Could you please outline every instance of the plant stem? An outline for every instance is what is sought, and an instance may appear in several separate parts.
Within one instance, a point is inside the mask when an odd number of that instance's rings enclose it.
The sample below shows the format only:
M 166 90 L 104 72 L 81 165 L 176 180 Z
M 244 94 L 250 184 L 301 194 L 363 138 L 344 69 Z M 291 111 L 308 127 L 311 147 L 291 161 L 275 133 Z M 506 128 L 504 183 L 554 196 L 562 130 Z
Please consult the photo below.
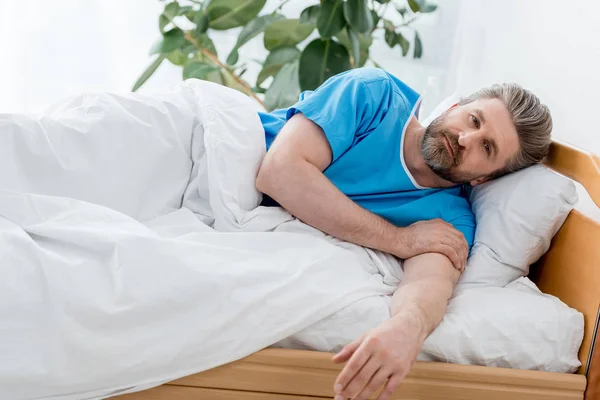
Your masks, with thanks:
M 274 12 L 276 11 L 280 11 L 283 7 L 286 4 L 290 1 L 292 0 L 283 0 L 281 4 L 276 8 Z
M 223 69 L 239 84 L 243 87 L 247 95 L 251 97 L 256 101 L 264 108 L 265 108 L 264 104 L 261 99 L 257 97 L 248 84 L 234 73 L 231 69 L 220 61 L 216 55 L 211 52 L 207 49 L 201 46 L 199 42 L 195 40 L 188 31 L 185 35 L 186 39 L 200 49 L 200 51 L 214 63 L 219 66 Z
M 405 27 L 409 27 L 409 25 L 416 21 L 419 17 L 418 16 L 414 16 L 410 18 L 410 19 L 403 23 L 402 24 L 393 26 L 393 30 L 395 31 L 400 28 Z M 372 30 L 382 29 L 386 29 L 383 27 L 376 27 Z

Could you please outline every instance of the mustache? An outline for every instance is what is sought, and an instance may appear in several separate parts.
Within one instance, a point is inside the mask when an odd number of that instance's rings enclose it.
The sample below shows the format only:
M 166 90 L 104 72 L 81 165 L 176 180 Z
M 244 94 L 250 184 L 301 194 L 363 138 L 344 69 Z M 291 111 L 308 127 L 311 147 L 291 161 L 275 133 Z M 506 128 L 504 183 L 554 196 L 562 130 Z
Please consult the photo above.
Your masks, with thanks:
M 458 135 L 455 135 L 447 131 L 443 133 L 446 138 L 447 138 L 449 143 L 452 148 L 455 159 L 458 161 L 459 154 L 460 152 L 460 148 Z
M 440 142 L 441 146 L 445 147 L 445 144 L 443 143 L 444 137 L 447 139 L 449 144 L 453 151 L 454 159 L 454 165 L 458 165 L 460 162 L 460 157 L 461 155 L 458 135 L 454 134 L 448 130 L 444 129 L 439 129 L 436 133 L 437 138 Z

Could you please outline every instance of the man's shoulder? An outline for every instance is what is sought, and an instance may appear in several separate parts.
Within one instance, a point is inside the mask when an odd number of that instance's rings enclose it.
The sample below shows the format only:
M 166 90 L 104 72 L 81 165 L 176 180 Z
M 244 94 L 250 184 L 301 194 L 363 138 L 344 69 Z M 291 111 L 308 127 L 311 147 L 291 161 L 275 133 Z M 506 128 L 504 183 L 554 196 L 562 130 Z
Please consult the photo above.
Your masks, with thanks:
M 349 70 L 341 74 L 341 77 L 345 80 L 356 83 L 363 84 L 370 89 L 374 87 L 390 87 L 394 84 L 391 75 L 382 69 L 373 67 L 362 67 Z

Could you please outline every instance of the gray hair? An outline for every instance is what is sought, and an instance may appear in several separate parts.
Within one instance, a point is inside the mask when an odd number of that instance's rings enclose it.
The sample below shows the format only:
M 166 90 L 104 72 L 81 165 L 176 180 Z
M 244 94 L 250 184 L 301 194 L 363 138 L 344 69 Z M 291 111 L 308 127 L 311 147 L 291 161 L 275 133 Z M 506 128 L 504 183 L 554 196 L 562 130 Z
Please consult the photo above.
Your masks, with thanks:
M 553 126 L 552 119 L 549 108 L 540 102 L 539 98 L 516 83 L 503 83 L 484 88 L 459 101 L 460 106 L 482 98 L 502 100 L 510 114 L 519 138 L 520 145 L 517 153 L 507 164 L 504 168 L 494 172 L 490 178 L 496 178 L 522 169 L 541 162 L 547 156 L 551 142 L 551 133 Z

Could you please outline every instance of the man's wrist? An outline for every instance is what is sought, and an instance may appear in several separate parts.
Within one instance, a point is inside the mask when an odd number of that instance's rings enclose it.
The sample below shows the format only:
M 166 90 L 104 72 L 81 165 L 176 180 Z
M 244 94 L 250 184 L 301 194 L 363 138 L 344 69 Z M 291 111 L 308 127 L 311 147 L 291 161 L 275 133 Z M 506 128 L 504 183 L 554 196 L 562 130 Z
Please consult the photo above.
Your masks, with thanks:
M 405 330 L 407 324 L 413 328 L 412 330 L 415 334 L 415 339 L 419 340 L 422 344 L 429 335 L 431 330 L 429 321 L 426 315 L 422 309 L 418 307 L 407 307 L 405 308 L 400 308 L 392 317 L 392 324 L 399 329 Z
M 406 227 L 396 227 L 394 226 L 391 235 L 390 233 L 389 248 L 388 253 L 392 254 L 402 259 L 408 258 L 410 251 L 410 246 L 411 240 L 410 233 Z

